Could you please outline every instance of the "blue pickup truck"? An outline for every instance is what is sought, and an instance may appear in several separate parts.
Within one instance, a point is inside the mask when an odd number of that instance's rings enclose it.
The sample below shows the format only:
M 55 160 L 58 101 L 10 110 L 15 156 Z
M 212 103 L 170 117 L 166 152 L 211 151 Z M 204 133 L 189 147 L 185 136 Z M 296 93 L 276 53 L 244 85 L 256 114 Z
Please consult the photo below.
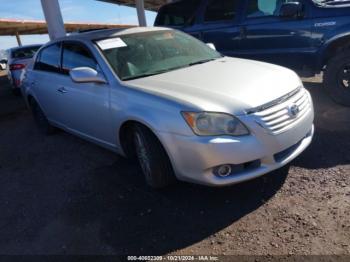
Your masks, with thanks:
M 164 5 L 159 11 L 155 21 L 155 25 L 179 29 L 207 43 L 213 43 L 218 51 L 225 55 L 260 60 L 282 65 L 291 68 L 305 76 L 312 76 L 320 72 L 324 72 L 324 84 L 332 98 L 340 104 L 350 106 L 350 0 L 217 0 L 180 0 Z

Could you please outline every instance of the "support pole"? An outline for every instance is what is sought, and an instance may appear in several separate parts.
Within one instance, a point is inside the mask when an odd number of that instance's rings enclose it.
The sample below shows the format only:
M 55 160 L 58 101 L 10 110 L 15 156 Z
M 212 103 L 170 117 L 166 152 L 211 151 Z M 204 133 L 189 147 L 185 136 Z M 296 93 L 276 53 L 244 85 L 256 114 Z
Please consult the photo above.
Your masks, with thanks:
M 145 11 L 144 6 L 144 0 L 135 0 L 136 4 L 137 14 L 138 16 L 139 26 L 147 26 Z
M 48 29 L 49 36 L 51 40 L 61 37 L 65 36 L 66 34 L 65 27 L 64 29 L 64 24 L 58 0 L 41 0 L 41 3 L 44 14 Z
M 19 32 L 17 30 L 16 32 L 16 37 L 18 45 L 18 46 L 22 46 L 22 44 Z

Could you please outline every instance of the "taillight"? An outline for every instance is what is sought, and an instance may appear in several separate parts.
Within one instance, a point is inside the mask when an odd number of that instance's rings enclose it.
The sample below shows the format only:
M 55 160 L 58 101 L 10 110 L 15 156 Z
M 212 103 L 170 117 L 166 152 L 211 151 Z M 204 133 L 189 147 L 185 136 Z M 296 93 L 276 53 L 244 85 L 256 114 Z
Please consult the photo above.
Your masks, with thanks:
M 10 70 L 18 70 L 23 69 L 27 66 L 24 64 L 12 64 L 9 66 Z

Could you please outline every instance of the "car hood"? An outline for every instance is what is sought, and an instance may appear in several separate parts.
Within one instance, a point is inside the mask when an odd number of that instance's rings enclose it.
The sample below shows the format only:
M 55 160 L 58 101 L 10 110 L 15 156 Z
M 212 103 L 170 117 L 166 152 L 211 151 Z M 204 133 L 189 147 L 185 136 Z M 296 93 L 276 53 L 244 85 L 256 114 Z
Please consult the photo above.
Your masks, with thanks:
M 225 57 L 214 61 L 172 71 L 158 75 L 127 81 L 127 84 L 139 89 L 181 102 L 196 110 L 226 112 L 236 114 L 243 114 L 248 110 L 263 105 L 281 97 L 291 92 L 297 88 L 302 84 L 299 77 L 291 70 L 278 66 L 266 63 L 243 59 Z

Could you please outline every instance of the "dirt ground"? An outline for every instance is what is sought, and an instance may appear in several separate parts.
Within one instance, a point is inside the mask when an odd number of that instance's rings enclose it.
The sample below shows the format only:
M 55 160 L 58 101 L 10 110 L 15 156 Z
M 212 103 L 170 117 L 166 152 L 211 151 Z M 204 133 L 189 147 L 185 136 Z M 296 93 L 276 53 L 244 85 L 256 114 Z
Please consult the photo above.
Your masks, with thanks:
M 231 255 L 350 254 L 350 110 L 336 105 L 329 100 L 317 79 L 306 80 L 305 84 L 313 95 L 316 113 L 316 132 L 312 146 L 289 166 L 244 184 L 218 189 L 180 183 L 164 191 L 154 191 L 146 187 L 137 165 L 114 154 L 64 132 L 46 137 L 39 133 L 21 98 L 12 96 L 4 76 L 0 81 L 0 254 L 111 254 L 148 255 L 181 254 L 185 255 L 222 254 Z

